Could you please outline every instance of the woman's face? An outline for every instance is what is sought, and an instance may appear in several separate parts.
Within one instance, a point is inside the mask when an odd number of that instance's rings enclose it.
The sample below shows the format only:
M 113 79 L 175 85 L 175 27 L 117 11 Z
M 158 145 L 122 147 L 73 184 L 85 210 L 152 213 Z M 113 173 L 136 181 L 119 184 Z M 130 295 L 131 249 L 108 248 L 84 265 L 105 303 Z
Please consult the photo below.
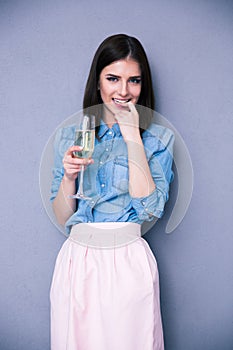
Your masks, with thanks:
M 141 91 L 141 72 L 139 64 L 134 60 L 130 58 L 126 58 L 112 63 L 104 68 L 101 72 L 99 80 L 99 85 L 100 93 L 103 103 L 108 105 L 110 107 L 112 106 L 119 109 L 125 109 L 127 102 L 131 101 L 134 104 L 136 104 L 139 98 Z

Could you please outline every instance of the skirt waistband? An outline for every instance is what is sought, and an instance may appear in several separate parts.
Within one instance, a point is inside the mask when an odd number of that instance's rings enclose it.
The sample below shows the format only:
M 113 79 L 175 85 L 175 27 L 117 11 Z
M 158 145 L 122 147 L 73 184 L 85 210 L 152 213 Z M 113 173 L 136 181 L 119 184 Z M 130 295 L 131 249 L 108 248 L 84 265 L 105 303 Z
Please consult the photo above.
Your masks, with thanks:
M 85 246 L 102 249 L 113 248 L 120 247 L 133 242 L 141 237 L 141 225 L 136 223 L 128 222 L 103 222 L 99 223 L 80 223 L 72 227 L 69 239 L 74 242 Z

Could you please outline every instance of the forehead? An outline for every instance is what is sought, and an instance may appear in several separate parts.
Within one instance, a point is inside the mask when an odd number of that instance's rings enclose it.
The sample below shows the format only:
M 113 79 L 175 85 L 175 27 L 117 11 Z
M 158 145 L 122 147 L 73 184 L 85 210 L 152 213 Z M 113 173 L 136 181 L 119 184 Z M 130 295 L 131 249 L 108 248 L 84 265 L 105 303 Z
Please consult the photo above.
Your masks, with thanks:
M 124 75 L 134 76 L 138 76 L 141 75 L 141 70 L 138 62 L 130 58 L 125 58 L 127 59 L 122 59 L 114 62 L 104 68 L 101 73 L 106 74 L 111 74 L 123 76 Z

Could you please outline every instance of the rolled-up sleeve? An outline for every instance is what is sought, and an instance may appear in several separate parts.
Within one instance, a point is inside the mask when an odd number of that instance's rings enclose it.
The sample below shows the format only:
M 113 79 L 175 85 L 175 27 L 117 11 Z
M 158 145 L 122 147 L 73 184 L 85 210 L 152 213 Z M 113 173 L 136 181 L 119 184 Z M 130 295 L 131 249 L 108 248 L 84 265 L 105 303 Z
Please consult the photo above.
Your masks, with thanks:
M 174 135 L 171 130 L 157 125 L 156 135 L 150 134 L 145 138 L 144 146 L 147 156 L 150 169 L 156 188 L 151 194 L 145 197 L 136 198 L 132 198 L 132 204 L 138 216 L 139 220 L 148 221 L 153 220 L 154 217 L 161 218 L 164 212 L 165 203 L 166 203 L 169 197 L 169 185 L 173 178 L 172 164 L 173 162 L 173 151 Z
M 60 185 L 61 182 L 64 175 L 63 158 L 65 153 L 69 147 L 73 145 L 74 135 L 74 130 L 75 130 L 74 126 L 70 126 L 68 127 L 59 129 L 56 134 L 55 136 L 54 143 L 54 165 L 52 170 L 53 176 L 53 178 L 51 186 L 51 195 L 50 200 L 52 201 L 55 199 L 59 189 Z
M 62 160 L 63 159 L 62 156 L 59 151 L 59 146 L 61 141 L 62 133 L 62 129 L 60 129 L 56 134 L 54 142 L 54 166 L 52 170 L 53 176 L 53 178 L 51 188 L 51 195 L 50 199 L 52 202 L 55 198 L 59 189 L 60 185 L 61 182 L 64 174 L 64 170 Z

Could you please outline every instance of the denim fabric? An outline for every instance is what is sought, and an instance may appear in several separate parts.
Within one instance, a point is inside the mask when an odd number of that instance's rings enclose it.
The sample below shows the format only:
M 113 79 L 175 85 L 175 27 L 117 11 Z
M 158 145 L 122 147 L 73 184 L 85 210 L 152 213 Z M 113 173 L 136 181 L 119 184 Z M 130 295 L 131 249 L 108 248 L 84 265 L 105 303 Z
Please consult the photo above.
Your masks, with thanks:
M 68 234 L 72 226 L 81 222 L 133 222 L 141 224 L 145 221 L 149 221 L 156 217 L 160 218 L 163 214 L 165 204 L 168 199 L 169 185 L 173 178 L 172 165 L 173 158 L 172 153 L 174 140 L 174 136 L 171 130 L 157 124 L 153 124 L 144 132 L 142 137 L 146 155 L 154 181 L 156 185 L 156 189 L 148 196 L 139 198 L 132 198 L 129 193 L 128 186 L 128 179 L 129 175 L 128 170 L 127 147 L 122 137 L 118 124 L 114 124 L 110 130 L 105 123 L 101 123 L 99 133 L 99 140 L 95 139 L 95 149 L 93 154 L 94 164 L 89 165 L 85 171 L 84 176 L 84 193 L 90 197 L 90 200 L 79 200 L 77 207 L 77 211 L 70 217 L 66 223 L 66 230 Z M 51 190 L 52 193 L 51 200 L 54 200 L 58 191 L 64 172 L 62 161 L 65 152 L 74 142 L 75 126 L 70 126 L 59 130 L 56 135 L 54 144 L 55 154 L 55 159 L 53 171 L 53 180 Z

